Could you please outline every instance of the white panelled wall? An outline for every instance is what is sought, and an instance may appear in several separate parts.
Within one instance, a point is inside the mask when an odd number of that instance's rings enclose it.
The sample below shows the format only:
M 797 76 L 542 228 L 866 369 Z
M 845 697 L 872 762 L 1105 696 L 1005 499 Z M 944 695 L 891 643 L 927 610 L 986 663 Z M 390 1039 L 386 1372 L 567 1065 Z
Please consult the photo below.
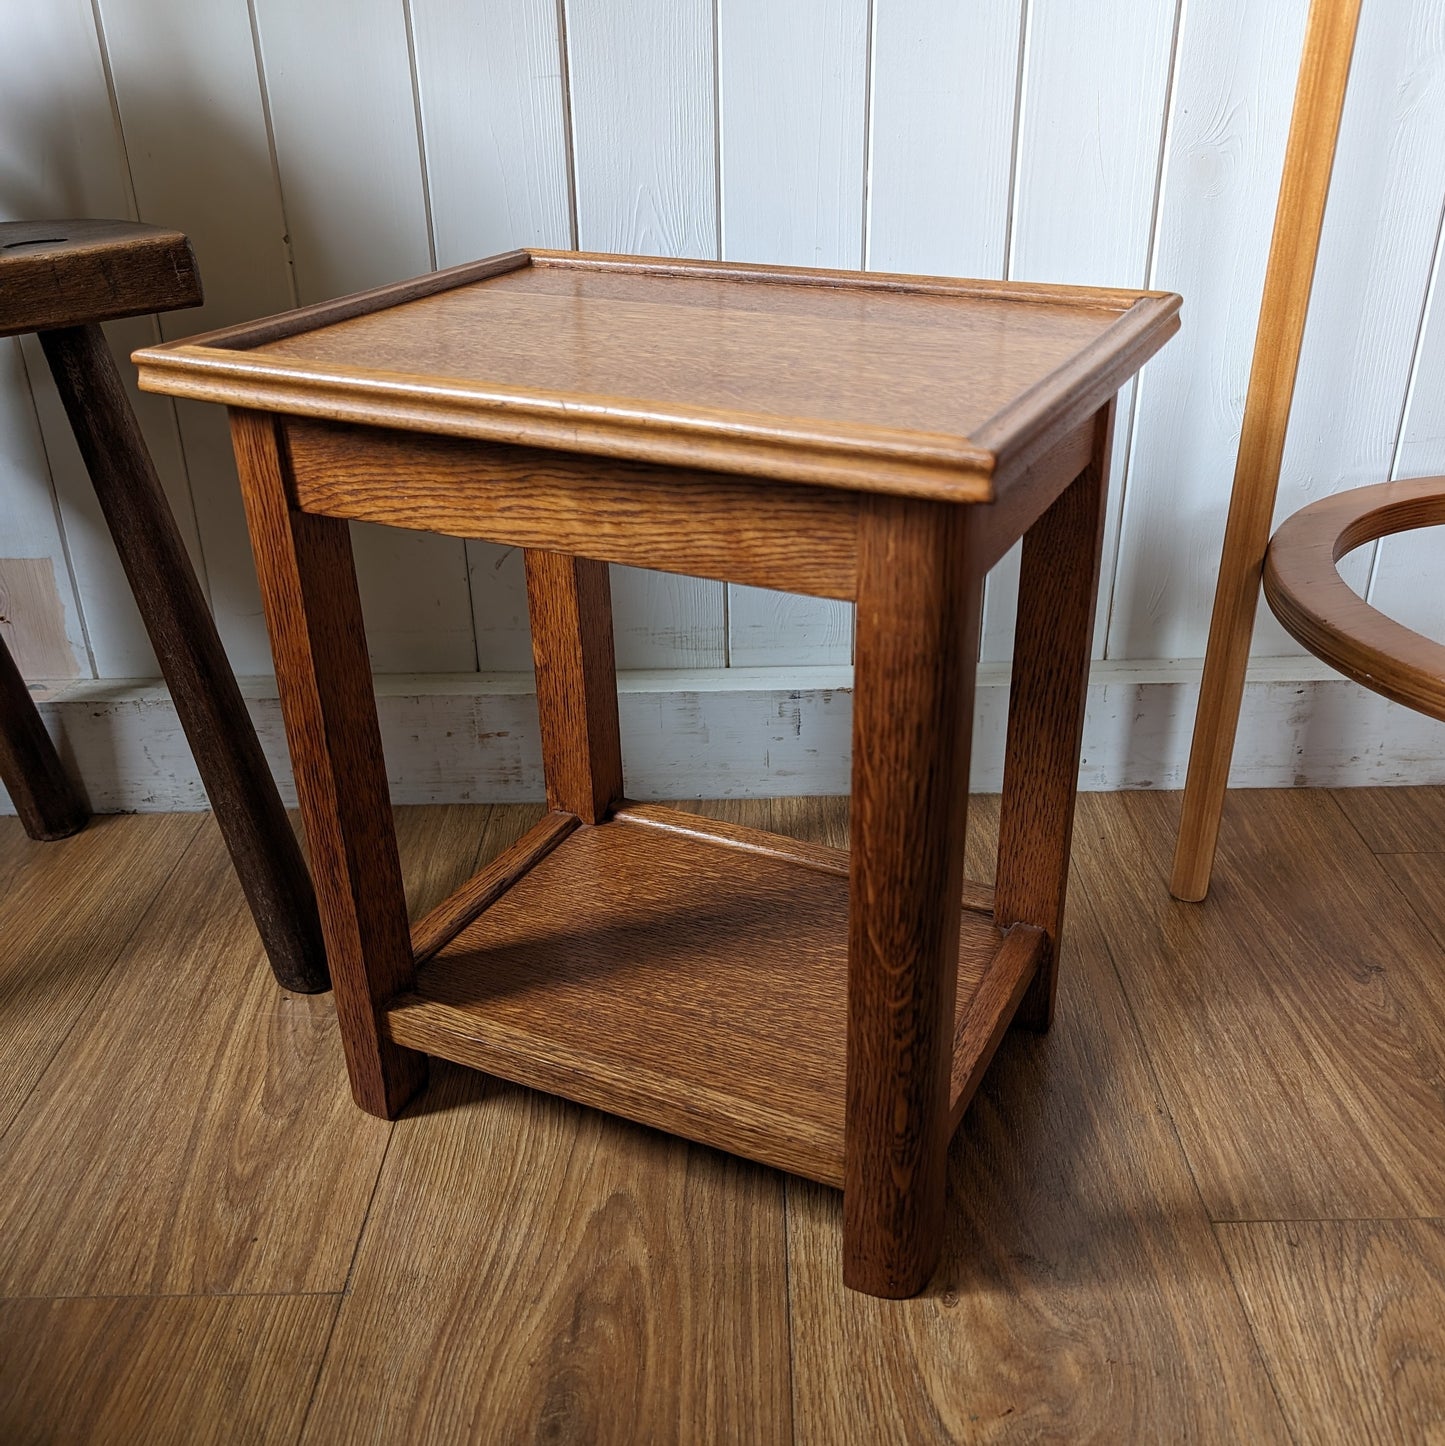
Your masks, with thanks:
M 1170 289 L 1185 295 L 1184 330 L 1122 396 L 1082 777 L 1088 787 L 1176 786 L 1182 780 L 1307 0 L 630 0 L 5 0 L 0 9 L 0 217 L 122 216 L 177 227 L 193 237 L 207 293 L 203 309 L 109 327 L 118 355 L 159 336 L 170 339 L 523 245 Z M 1282 482 L 1279 515 L 1344 486 L 1445 470 L 1445 303 L 1440 246 L 1445 177 L 1445 8 L 1436 0 L 1365 0 Z M 204 802 L 148 646 L 37 348 L 0 340 L 0 627 L 97 808 L 186 807 Z M 852 616 L 847 606 L 618 567 L 614 596 L 630 791 L 655 796 L 846 790 Z M 356 526 L 354 540 L 397 800 L 535 797 L 540 786 L 520 555 L 486 544 Z M 1445 729 L 1366 695 L 1304 657 L 1262 609 L 1234 776 L 1237 784 L 1445 781 Z M 136 401 L 167 492 L 273 760 L 286 771 L 269 658 L 222 413 L 147 396 Z M 1429 531 L 1364 548 L 1345 565 L 1351 582 L 1392 615 L 1445 639 L 1445 537 Z M 1017 571 L 1011 557 L 989 578 L 975 787 L 997 786 Z

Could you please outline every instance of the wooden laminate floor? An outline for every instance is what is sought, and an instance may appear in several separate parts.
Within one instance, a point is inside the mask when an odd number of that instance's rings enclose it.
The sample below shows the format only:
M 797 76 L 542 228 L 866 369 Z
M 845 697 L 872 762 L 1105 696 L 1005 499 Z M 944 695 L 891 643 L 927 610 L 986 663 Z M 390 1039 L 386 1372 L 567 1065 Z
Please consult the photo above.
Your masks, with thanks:
M 329 997 L 291 997 L 274 988 L 212 821 L 199 815 L 106 818 L 62 844 L 30 844 L 14 819 L 0 820 L 0 1442 L 234 1442 L 1441 1442 L 1445 1435 L 1445 789 L 1233 794 L 1210 901 L 1175 904 L 1165 890 L 1178 799 L 1164 794 L 1088 795 L 1081 799 L 1058 1025 L 1048 1037 L 1009 1036 L 952 1149 L 946 1260 L 923 1298 L 891 1304 L 845 1292 L 839 1280 L 840 1197 L 832 1191 L 441 1064 L 423 1098 L 393 1127 L 350 1105 Z M 531 823 L 537 809 L 452 807 L 401 810 L 398 824 L 413 909 L 427 908 Z M 825 843 L 846 839 L 846 804 L 833 799 L 714 804 L 706 811 Z M 987 877 L 996 803 L 974 800 L 970 873 Z

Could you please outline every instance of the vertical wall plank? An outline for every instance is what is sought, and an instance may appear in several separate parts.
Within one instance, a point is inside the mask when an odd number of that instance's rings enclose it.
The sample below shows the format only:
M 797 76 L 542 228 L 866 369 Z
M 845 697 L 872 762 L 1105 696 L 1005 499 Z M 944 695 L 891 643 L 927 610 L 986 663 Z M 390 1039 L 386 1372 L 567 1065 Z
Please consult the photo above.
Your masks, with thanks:
M 1365 434 L 1341 439 L 1346 450 L 1337 486 L 1350 486 L 1397 477 L 1445 473 L 1445 301 L 1441 294 L 1441 199 L 1445 194 L 1445 12 L 1423 0 L 1415 0 L 1397 15 L 1364 13 L 1352 84 L 1364 75 L 1375 77 L 1365 104 L 1346 109 L 1338 166 L 1360 166 L 1382 194 L 1336 209 L 1337 191 L 1332 190 L 1325 242 L 1334 241 L 1343 269 L 1353 266 L 1364 272 L 1365 285 L 1350 300 L 1368 322 L 1361 335 L 1339 339 L 1362 350 L 1357 362 L 1343 377 L 1344 357 L 1321 380 L 1322 394 L 1332 384 L 1356 385 L 1359 373 L 1383 393 L 1361 420 Z M 1392 617 L 1433 637 L 1445 636 L 1445 591 L 1440 586 L 1445 529 L 1435 528 L 1382 540 L 1377 558 L 1364 548 L 1342 565 L 1354 586 L 1369 585 L 1369 599 Z M 1403 397 L 1411 370 L 1413 381 L 1396 448 L 1389 433 L 1396 414 L 1390 404 Z M 1359 204 L 1382 207 L 1365 235 L 1359 235 Z M 1418 346 L 1407 360 L 1405 338 L 1418 323 Z M 1374 561 L 1372 584 L 1366 584 L 1366 569 Z M 1317 320 L 1312 308 L 1307 343 Z M 1356 414 L 1353 401 L 1341 420 Z M 1319 406 L 1322 425 L 1329 410 Z
M 566 11 L 579 246 L 591 250 L 700 257 L 715 257 L 718 247 L 713 14 L 708 0 L 569 0 Z M 616 655 L 619 668 L 709 666 L 725 662 L 724 585 L 619 567 L 613 573 Z
M 717 236 L 712 10 L 708 0 L 569 0 L 567 15 L 579 234 L 582 249 L 693 257 L 716 256 Z
M 1177 6 L 1160 0 L 1112 0 L 1106 25 L 1095 7 L 1035 4 L 1031 8 L 1021 104 L 1009 272 L 1012 278 L 1081 285 L 1144 286 L 1147 280 L 1161 146 L 1170 78 Z M 990 575 L 980 654 L 985 661 L 1011 657 L 1020 558 L 1015 548 Z M 1120 503 L 1125 489 L 1125 459 L 1133 386 L 1121 394 L 1105 534 L 1099 612 L 1105 622 Z M 1099 630 L 1096 651 L 1102 651 L 1103 631 Z
M 0 215 L 17 218 L 132 215 L 125 158 L 113 111 L 90 0 L 57 0 L 41 5 L 0 6 L 0 134 L 4 135 L 3 169 L 0 174 Z M 23 343 L 25 366 L 42 432 L 96 669 L 101 676 L 155 676 L 154 658 L 39 347 L 31 337 Z M 168 399 L 140 396 L 131 393 L 167 495 L 193 560 L 205 577 L 173 407 Z M 134 374 L 126 359 L 131 350 L 156 340 L 155 324 L 146 317 L 107 325 L 106 331 L 127 382 Z
M 1002 277 L 1007 265 L 1024 17 L 1030 0 L 987 0 L 975 5 L 957 5 L 948 0 L 875 0 L 866 263 L 871 269 L 988 278 Z
M 1138 405 L 1122 519 L 1107 653 L 1112 657 L 1202 656 L 1226 512 L 1307 3 L 1298 0 L 1262 7 L 1245 0 L 1190 0 L 1182 16 L 1174 97 L 1162 180 L 1153 283 L 1187 297 L 1183 328 L 1138 382 Z
M 303 6 L 283 0 L 253 0 L 300 300 L 304 304 L 425 272 L 432 265 L 404 10 L 395 0 L 311 0 Z
M 524 245 L 564 248 L 570 244 L 571 225 L 562 47 L 555 0 L 410 0 L 420 109 L 425 137 L 437 265 L 450 266 Z
M 1437 238 L 1431 296 L 1422 329 L 1408 414 L 1405 418 L 1394 475 L 1400 478 L 1445 474 L 1445 289 L 1445 234 Z M 1445 527 L 1436 527 L 1382 539 L 1368 600 L 1392 617 L 1436 640 L 1445 638 L 1445 590 L 1440 583 L 1445 570 Z
M 861 265 L 864 171 L 868 0 L 800 0 L 783 8 L 764 0 L 721 0 L 719 7 L 719 58 L 722 248 L 725 259 L 805 266 L 854 267 Z
M 78 594 L 67 562 L 58 501 L 19 340 L 0 340 L 0 558 L 50 560 L 69 658 L 56 658 L 56 676 L 79 676 L 93 673 Z M 7 152 L 0 173 L 0 216 L 12 220 L 43 212 L 54 196 L 53 164 L 47 154 L 49 128 L 64 118 L 47 116 L 42 88 L 28 86 L 17 68 L 31 65 L 25 47 L 31 40 L 36 19 L 10 8 L 0 12 L 0 130 L 7 138 Z M 26 644 L 52 620 L 28 617 L 24 610 L 28 600 L 6 596 L 0 603 L 6 621 L 2 630 L 18 662 L 30 652 Z
M 721 0 L 718 11 L 721 229 L 722 254 L 726 259 L 809 266 L 861 267 L 865 178 L 865 100 L 867 93 L 868 0 L 801 0 L 782 7 L 767 0 Z M 735 666 L 847 663 L 852 655 L 852 607 L 843 603 L 730 584 L 728 616 L 729 661 Z
M 1396 474 L 1403 478 L 1445 472 L 1445 228 L 1437 236 L 1431 293 L 1428 309 L 1423 318 L 1413 391 L 1404 423 Z
M 556 0 L 410 0 L 419 105 L 424 136 L 437 265 L 445 267 L 526 245 L 565 249 L 573 243 L 563 51 Z M 466 545 L 478 662 L 482 671 L 526 671 L 532 664 L 521 551 L 471 541 Z
M 1259 299 L 1305 5 L 1292 2 L 1266 11 L 1230 3 L 1188 5 L 1174 140 L 1168 159 L 1156 281 L 1189 297 L 1185 331 L 1144 375 L 1108 653 L 1120 657 L 1202 655 Z M 1282 472 L 1277 515 L 1284 516 L 1317 495 L 1388 476 L 1427 282 L 1445 169 L 1445 89 L 1441 80 L 1439 11 L 1429 0 L 1365 8 L 1342 125 Z M 1254 641 L 1256 655 L 1298 652 L 1262 607 Z M 1363 584 L 1368 558 L 1353 563 L 1354 580 Z
M 985 278 L 1001 278 L 1005 264 L 1023 0 L 980 0 L 966 5 L 950 0 L 875 0 L 867 264 L 871 269 Z
M 298 299 L 303 304 L 424 272 L 433 265 L 406 14 L 398 0 L 254 0 L 285 213 L 294 259 Z M 373 668 L 379 671 L 471 671 L 476 663 L 464 544 L 457 540 L 362 525 L 352 532 Z
M 1363 8 L 1334 171 L 1281 478 L 1276 522 L 1318 496 L 1389 478 L 1395 457 L 1434 261 L 1441 200 L 1445 193 L 1445 14 L 1437 0 L 1401 0 Z M 1302 651 L 1262 606 L 1254 644 L 1256 654 L 1277 655 Z M 1344 574 L 1358 590 L 1367 588 L 1374 549 L 1367 547 L 1343 563 Z
M 295 304 L 285 223 L 273 161 L 246 0 L 99 0 L 105 40 L 139 218 L 186 231 L 196 251 L 205 292 L 204 307 L 160 317 L 161 334 L 169 340 L 285 310 Z M 224 411 L 217 407 L 181 401 L 177 409 L 217 626 L 234 668 L 242 674 L 268 674 L 272 667 Z M 218 158 L 224 158 L 224 184 L 218 184 Z
M 0 633 L 26 678 L 84 676 L 93 674 L 79 603 L 67 562 L 52 482 L 18 342 L 10 338 L 0 342 Z M 54 607 L 41 616 L 28 615 L 37 606 L 30 597 L 11 597 L 5 560 L 37 560 L 48 565 L 55 584 Z M 34 659 L 40 658 L 44 671 L 36 673 Z M 63 637 L 62 645 L 52 636 L 58 631 Z

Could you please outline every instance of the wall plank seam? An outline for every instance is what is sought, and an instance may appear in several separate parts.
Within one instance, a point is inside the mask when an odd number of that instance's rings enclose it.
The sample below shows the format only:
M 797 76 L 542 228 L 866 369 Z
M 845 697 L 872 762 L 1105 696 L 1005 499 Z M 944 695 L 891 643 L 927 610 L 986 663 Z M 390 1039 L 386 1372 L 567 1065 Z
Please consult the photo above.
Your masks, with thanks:
M 1145 272 L 1140 284 L 1149 289 L 1157 289 L 1157 259 L 1170 143 L 1174 127 L 1180 52 L 1187 0 L 1175 0 L 1174 18 L 1164 104 L 1157 153 Z M 1134 462 L 1138 423 L 1143 396 L 1149 384 L 1148 365 L 1135 380 L 1130 399 L 1123 467 L 1118 478 L 1112 479 L 1113 505 L 1120 524 L 1115 528 L 1109 553 L 1102 564 L 1106 571 L 1100 578 L 1100 587 L 1105 596 L 1102 657 L 1111 658 L 1110 639 L 1113 630 L 1123 516 L 1128 503 L 1128 489 Z
M 1408 381 L 1400 407 L 1391 456 L 1388 479 L 1392 481 L 1400 479 L 1407 427 L 1411 414 L 1421 370 L 1426 338 L 1436 299 L 1442 260 L 1442 249 L 1445 245 L 1445 197 L 1442 202 L 1432 254 L 1430 274 L 1412 348 Z M 1368 578 L 1364 593 L 1366 600 L 1373 603 L 1385 539 L 1379 539 L 1371 544 Z

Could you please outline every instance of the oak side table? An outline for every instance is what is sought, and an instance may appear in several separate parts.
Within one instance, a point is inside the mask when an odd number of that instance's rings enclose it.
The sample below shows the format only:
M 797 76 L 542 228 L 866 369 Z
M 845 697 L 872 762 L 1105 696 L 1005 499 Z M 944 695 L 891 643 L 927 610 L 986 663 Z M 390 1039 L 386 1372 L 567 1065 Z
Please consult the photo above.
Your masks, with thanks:
M 924 1286 L 941 1250 L 947 1146 L 1007 1026 L 1048 1027 L 1065 892 L 1116 390 L 1178 329 L 1176 295 L 530 251 L 522 251 L 135 355 L 145 389 L 228 404 L 354 1093 L 363 1109 L 393 1118 L 424 1083 L 427 1055 L 441 1056 L 844 1189 L 844 1280 L 876 1296 L 908 1296 Z M 829 850 L 626 800 L 620 749 L 607 563 L 623 563 L 857 602 L 850 851 Z M 524 548 L 549 813 L 529 834 L 415 924 L 406 912 L 348 531 L 348 518 L 491 540 Z M 995 890 L 964 884 L 962 868 L 975 665 L 984 574 L 1021 537 L 1025 538 Z

